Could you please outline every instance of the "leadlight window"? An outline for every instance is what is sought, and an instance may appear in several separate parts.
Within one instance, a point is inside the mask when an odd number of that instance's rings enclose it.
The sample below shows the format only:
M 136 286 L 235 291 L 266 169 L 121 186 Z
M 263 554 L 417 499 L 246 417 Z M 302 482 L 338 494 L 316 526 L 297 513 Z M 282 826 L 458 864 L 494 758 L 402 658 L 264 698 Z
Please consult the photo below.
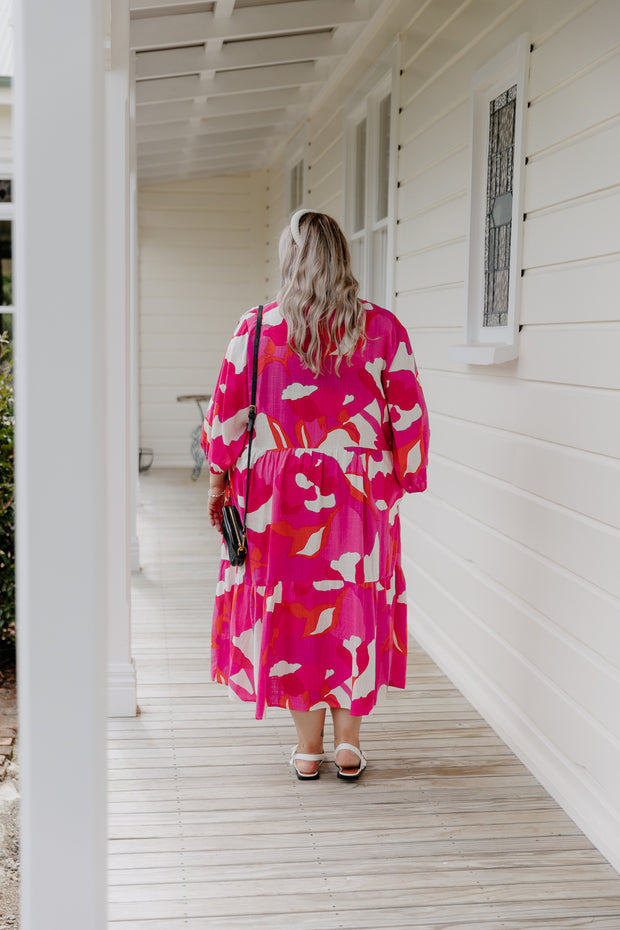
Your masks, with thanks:
M 462 344 L 449 347 L 450 358 L 459 363 L 482 365 L 502 364 L 518 357 L 518 343 L 523 243 L 523 176 L 527 162 L 524 149 L 531 44 L 525 32 L 475 72 L 471 84 L 471 111 L 469 209 L 464 339 Z
M 516 84 L 490 101 L 485 240 L 485 281 L 483 323 L 485 327 L 507 325 L 509 300 L 513 193 L 515 126 L 517 88 Z

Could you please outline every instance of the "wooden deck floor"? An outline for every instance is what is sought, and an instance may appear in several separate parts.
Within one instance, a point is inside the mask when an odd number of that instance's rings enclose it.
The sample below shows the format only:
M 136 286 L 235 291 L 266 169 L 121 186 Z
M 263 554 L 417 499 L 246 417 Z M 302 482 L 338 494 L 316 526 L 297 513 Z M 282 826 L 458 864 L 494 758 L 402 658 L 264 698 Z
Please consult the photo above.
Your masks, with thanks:
M 231 703 L 224 689 L 209 682 L 209 626 L 219 544 L 205 520 L 206 479 L 193 484 L 187 471 L 151 472 L 144 477 L 140 525 L 142 572 L 135 580 L 133 626 L 141 716 L 111 721 L 109 733 L 110 930 L 274 930 L 329 930 L 342 929 L 574 930 L 581 927 L 620 930 L 620 878 L 434 664 L 412 642 L 409 690 L 395 693 L 366 721 L 362 737 L 370 765 L 357 785 L 340 782 L 330 762 L 318 782 L 299 783 L 287 764 L 295 734 L 286 712 L 274 712 L 263 722 L 254 721 L 251 706 Z M 333 741 L 330 726 L 325 747 Z

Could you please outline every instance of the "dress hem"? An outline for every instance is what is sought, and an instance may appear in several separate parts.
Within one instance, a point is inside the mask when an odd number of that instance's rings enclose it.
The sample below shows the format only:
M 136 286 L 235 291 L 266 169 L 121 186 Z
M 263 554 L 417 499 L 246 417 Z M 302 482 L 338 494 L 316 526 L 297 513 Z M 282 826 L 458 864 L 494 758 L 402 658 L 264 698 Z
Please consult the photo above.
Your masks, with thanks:
M 287 704 L 269 703 L 265 700 L 261 711 L 256 696 L 246 696 L 239 693 L 230 682 L 213 677 L 212 680 L 226 688 L 229 700 L 236 704 L 254 704 L 256 708 L 255 719 L 259 720 L 267 717 L 270 710 L 295 711 L 306 712 L 323 709 L 327 710 L 342 709 L 351 711 L 353 704 L 358 704 L 365 699 L 360 698 L 350 701 L 345 705 L 341 702 L 330 702 L 323 698 L 304 708 L 290 706 L 290 698 Z M 363 712 L 354 714 L 354 716 L 366 717 L 377 707 L 384 704 L 388 697 L 389 691 L 396 690 L 406 690 L 406 681 L 401 684 L 393 683 L 381 685 L 377 690 L 375 698 L 371 706 Z

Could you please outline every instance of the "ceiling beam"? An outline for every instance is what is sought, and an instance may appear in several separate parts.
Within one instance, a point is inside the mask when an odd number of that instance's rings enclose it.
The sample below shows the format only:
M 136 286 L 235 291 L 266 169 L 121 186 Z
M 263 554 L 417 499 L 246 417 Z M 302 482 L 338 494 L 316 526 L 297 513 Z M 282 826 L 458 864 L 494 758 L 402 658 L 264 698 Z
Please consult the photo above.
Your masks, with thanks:
M 141 170 L 138 176 L 139 183 L 143 182 L 146 178 L 166 176 L 172 179 L 180 180 L 191 175 L 195 177 L 202 176 L 232 174 L 243 173 L 247 171 L 260 170 L 246 160 L 233 163 L 208 165 L 191 163 L 183 164 L 150 166 Z
M 199 153 L 195 156 L 190 150 L 185 150 L 179 155 L 175 156 L 171 154 L 156 156 L 146 156 L 138 161 L 138 169 L 143 170 L 148 168 L 159 167 L 164 165 L 172 167 L 187 163 L 189 161 L 195 164 L 208 165 L 228 164 L 242 160 L 246 162 L 251 159 L 256 159 L 257 153 L 253 152 L 247 152 L 225 153 L 223 157 L 219 159 L 214 158 L 207 154 L 206 155 Z M 258 154 L 263 155 L 265 150 L 262 148 Z
M 256 159 L 257 155 L 261 157 L 267 152 L 267 147 L 263 146 L 256 152 L 248 147 L 229 152 L 212 153 L 203 151 L 184 150 L 176 155 L 170 153 L 145 157 L 144 161 L 139 161 L 137 166 L 145 168 L 166 164 L 170 165 L 191 163 L 203 165 L 222 165 L 242 161 L 246 163 Z
M 231 17 L 218 17 L 212 12 L 149 17 L 132 21 L 130 35 L 131 47 L 136 50 L 155 49 L 206 41 L 210 39 L 224 39 L 244 38 L 256 35 L 271 35 L 327 27 L 335 27 L 349 23 L 364 23 L 372 16 L 372 5 L 370 0 L 303 0 L 305 1 L 263 5 L 236 10 Z
M 235 6 L 235 0 L 215 0 L 214 16 L 217 21 L 231 17 Z
M 249 71 L 224 71 L 211 78 L 202 78 L 197 74 L 174 78 L 166 78 L 149 81 L 139 81 L 136 85 L 136 103 L 139 105 L 159 102 L 264 90 L 321 83 L 326 80 L 327 74 L 321 63 L 301 62 L 299 63 L 265 67 Z
M 258 153 L 245 151 L 232 154 L 226 154 L 220 157 L 212 157 L 208 155 L 194 155 L 190 152 L 186 152 L 179 156 L 158 157 L 152 156 L 139 161 L 138 166 L 139 172 L 156 168 L 179 169 L 186 166 L 209 168 L 218 168 L 232 166 L 242 163 L 247 164 L 254 163 Z M 266 153 L 263 148 L 258 154 L 262 156 Z
M 217 150 L 185 148 L 174 153 L 170 152 L 141 156 L 138 162 L 139 166 L 168 163 L 172 164 L 190 160 L 203 163 L 211 163 L 233 161 L 243 159 L 247 160 L 263 154 L 267 151 L 268 146 L 264 145 L 256 149 L 248 146 L 227 150 Z
M 136 55 L 136 76 L 137 80 L 157 78 L 214 70 L 223 70 L 235 68 L 249 68 L 311 60 L 341 55 L 347 50 L 348 44 L 335 40 L 331 33 L 251 40 L 225 45 L 219 51 L 211 52 L 201 47 L 182 48 L 170 50 L 145 52 Z
M 173 50 L 142 52 L 136 55 L 135 74 L 137 80 L 168 77 L 176 75 L 193 74 L 210 70 L 205 45 L 186 47 L 180 47 Z
M 161 170 L 181 172 L 185 169 L 189 169 L 217 171 L 228 168 L 235 168 L 241 165 L 249 167 L 255 165 L 256 159 L 254 153 L 240 153 L 235 157 L 228 157 L 217 159 L 194 158 L 190 157 L 164 160 L 158 163 L 152 163 L 138 166 L 139 175 L 150 171 Z
M 209 135 L 201 135 L 197 137 L 190 134 L 181 134 L 177 133 L 176 135 L 169 134 L 167 138 L 163 138 L 154 141 L 166 142 L 175 144 L 177 151 L 184 149 L 193 148 L 200 149 L 208 146 L 211 140 Z M 247 146 L 253 150 L 258 149 L 262 146 L 264 139 L 264 134 L 263 137 L 254 139 L 240 140 L 230 146 L 233 150 L 239 147 L 243 147 Z M 275 127 L 270 128 L 269 148 L 271 149 L 274 143 L 278 143 L 281 139 L 287 136 L 278 134 Z M 225 147 L 220 146 L 220 151 Z
M 187 100 L 136 106 L 136 125 L 150 125 L 189 119 L 257 112 L 281 107 L 298 106 L 304 102 L 300 89 L 288 88 L 279 90 L 235 95 L 204 100 Z
M 325 96 L 325 87 L 333 85 L 331 75 L 340 71 L 353 45 L 357 48 L 377 18 L 378 9 L 404 0 L 296 0 L 256 2 L 235 10 L 236 0 L 128 0 L 136 15 L 131 23 L 131 43 L 136 52 L 136 142 L 139 182 L 219 175 L 263 169 L 275 152 L 281 150 L 314 101 Z
M 137 82 L 135 88 L 137 105 L 158 103 L 168 101 L 191 99 L 201 96 L 206 96 L 208 92 L 203 93 L 203 88 L 208 88 L 212 83 L 213 79 L 206 80 L 195 74 L 177 78 L 157 80 L 142 82 Z
M 200 118 L 203 114 L 204 108 L 204 102 L 198 103 L 192 100 L 179 101 L 146 106 L 136 108 L 136 126 L 157 125 L 168 123 Z
M 251 144 L 255 146 L 260 146 L 265 137 L 264 127 L 257 127 L 227 132 L 210 133 L 207 141 L 196 143 L 192 136 L 188 136 L 185 145 L 197 148 L 221 147 L 226 146 L 234 147 L 241 144 Z M 156 153 L 160 151 L 178 151 L 180 146 L 179 139 L 171 139 L 148 140 L 137 143 L 137 153 L 139 158 L 142 154 Z
M 147 10 L 153 16 L 157 15 L 157 9 L 166 9 L 178 7 L 188 8 L 192 6 L 197 7 L 206 7 L 210 4 L 210 0 L 130 0 L 129 6 L 130 8 L 130 13 L 141 13 Z
M 195 125 L 195 121 L 172 122 L 161 126 L 136 126 L 136 137 L 138 141 L 142 141 L 172 138 L 189 138 L 202 136 L 206 137 L 212 132 L 223 131 L 254 127 L 267 127 L 275 129 L 279 124 L 283 124 L 288 116 L 288 122 L 292 121 L 286 109 L 277 109 L 246 115 L 217 117 L 200 120 L 199 125 Z
M 169 172 L 161 175 L 158 171 L 144 175 L 139 178 L 139 183 L 145 187 L 151 185 L 173 183 L 181 181 L 188 181 L 194 178 L 216 177 L 221 176 L 246 174 L 257 169 L 251 166 L 236 168 L 230 171 L 222 170 L 207 171 L 203 170 L 190 171 L 186 171 L 180 174 L 175 172 Z

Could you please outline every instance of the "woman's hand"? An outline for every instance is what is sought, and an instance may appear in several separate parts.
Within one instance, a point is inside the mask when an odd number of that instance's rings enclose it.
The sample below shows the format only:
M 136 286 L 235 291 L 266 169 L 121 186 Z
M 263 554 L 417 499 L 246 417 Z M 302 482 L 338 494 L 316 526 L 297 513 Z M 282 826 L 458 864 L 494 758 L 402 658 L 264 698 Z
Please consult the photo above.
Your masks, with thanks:
M 225 493 L 226 475 L 219 476 L 211 475 L 210 484 L 208 494 L 208 517 L 211 524 L 214 527 L 221 533 L 222 512 L 222 508 L 224 501 Z

